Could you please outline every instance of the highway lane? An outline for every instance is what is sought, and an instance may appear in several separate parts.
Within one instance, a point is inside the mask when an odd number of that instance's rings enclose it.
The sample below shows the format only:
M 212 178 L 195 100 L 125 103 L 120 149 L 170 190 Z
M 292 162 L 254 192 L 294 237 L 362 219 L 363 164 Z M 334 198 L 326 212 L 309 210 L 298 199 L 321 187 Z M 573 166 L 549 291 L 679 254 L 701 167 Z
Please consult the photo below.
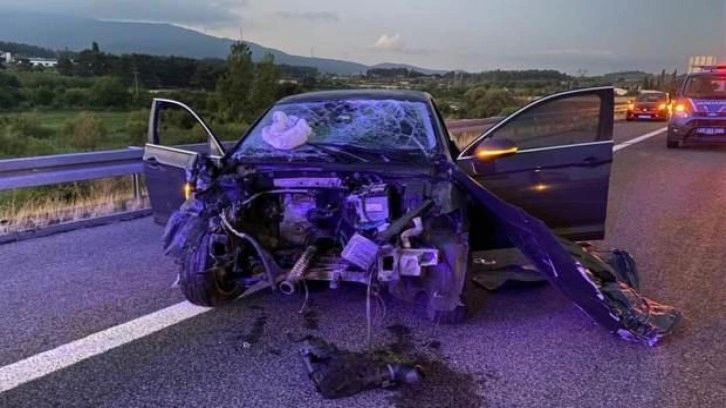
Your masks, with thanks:
M 407 407 L 406 400 L 420 406 L 595 406 L 724 406 L 724 349 L 720 342 L 726 333 L 722 319 L 726 298 L 718 288 L 725 259 L 720 231 L 726 226 L 721 210 L 726 204 L 726 169 L 723 150 L 666 150 L 662 134 L 616 154 L 611 193 L 608 242 L 632 250 L 641 265 L 644 293 L 682 308 L 687 319 L 674 337 L 652 350 L 620 341 L 606 333 L 548 287 L 486 294 L 482 310 L 471 323 L 460 327 L 440 327 L 432 334 L 431 325 L 412 316 L 411 308 L 389 301 L 385 323 L 376 321 L 374 341 L 379 345 L 397 339 L 385 326 L 399 324 L 412 329 L 415 344 L 436 360 L 424 387 L 393 392 L 372 392 L 324 405 L 305 376 L 289 335 L 318 334 L 344 347 L 359 348 L 365 344 L 364 292 L 354 289 L 313 294 L 312 314 L 304 317 L 297 314 L 302 297 L 258 296 L 248 303 L 215 310 L 0 395 L 0 406 L 258 406 L 380 406 L 392 401 Z M 8 245 L 0 247 L 0 267 L 6 282 L 0 289 L 0 324 L 7 329 L 0 338 L 0 362 L 1 366 L 178 302 L 182 297 L 170 287 L 175 267 L 168 261 L 159 262 L 159 228 L 147 220 L 140 220 Z M 616 138 L 629 139 L 662 126 L 661 124 L 619 124 Z M 440 349 L 426 348 L 422 342 L 429 337 L 440 342 Z M 399 346 L 411 346 L 399 336 Z

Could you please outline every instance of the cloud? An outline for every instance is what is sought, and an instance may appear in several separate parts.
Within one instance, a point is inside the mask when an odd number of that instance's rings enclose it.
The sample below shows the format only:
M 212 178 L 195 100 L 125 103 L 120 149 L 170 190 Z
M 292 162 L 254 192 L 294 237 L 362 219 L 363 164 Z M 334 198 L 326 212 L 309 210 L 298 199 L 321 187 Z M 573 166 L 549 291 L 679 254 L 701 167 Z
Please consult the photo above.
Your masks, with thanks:
M 438 52 L 436 50 L 424 48 L 415 48 L 409 47 L 401 37 L 399 33 L 389 34 L 384 32 L 378 39 L 369 49 L 409 55 L 424 55 Z
M 565 49 L 552 49 L 544 50 L 538 54 L 547 56 L 545 55 L 560 57 L 577 57 L 600 58 L 610 58 L 617 57 L 617 53 L 611 50 L 586 49 L 569 48 Z
M 241 20 L 241 12 L 248 4 L 248 0 L 213 0 L 206 2 L 194 0 L 75 0 L 70 2 L 66 0 L 3 0 L 3 6 L 20 10 L 37 11 L 111 20 L 162 22 L 215 27 L 233 24 L 239 24 Z
M 283 19 L 292 20 L 300 20 L 312 22 L 335 22 L 339 21 L 339 17 L 337 13 L 333 12 L 322 11 L 318 12 L 303 12 L 283 11 L 275 12 L 275 16 Z
M 403 51 L 405 48 L 405 44 L 401 37 L 399 33 L 391 34 L 385 33 L 380 36 L 376 42 L 373 47 L 379 49 L 391 51 Z

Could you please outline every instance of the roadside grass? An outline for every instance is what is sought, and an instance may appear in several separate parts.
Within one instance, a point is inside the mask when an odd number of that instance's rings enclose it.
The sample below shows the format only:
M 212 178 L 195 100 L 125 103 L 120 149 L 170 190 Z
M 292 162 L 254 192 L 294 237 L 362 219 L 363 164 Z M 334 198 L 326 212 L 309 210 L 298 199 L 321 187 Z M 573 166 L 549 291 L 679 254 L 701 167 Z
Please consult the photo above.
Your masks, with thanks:
M 13 190 L 0 193 L 0 235 L 18 231 L 37 229 L 65 222 L 74 221 L 127 211 L 148 208 L 149 204 L 143 184 L 141 190 L 142 194 L 139 198 L 134 197 L 132 183 L 129 176 L 73 183 L 69 183 L 53 186 Z
M 66 111 L 57 111 L 0 112 L 0 158 L 32 156 L 121 148 L 131 145 L 141 145 L 145 139 L 146 123 L 147 118 L 142 111 Z M 75 124 L 85 119 L 92 118 L 97 124 L 98 134 L 90 134 L 93 143 L 78 143 L 74 130 Z

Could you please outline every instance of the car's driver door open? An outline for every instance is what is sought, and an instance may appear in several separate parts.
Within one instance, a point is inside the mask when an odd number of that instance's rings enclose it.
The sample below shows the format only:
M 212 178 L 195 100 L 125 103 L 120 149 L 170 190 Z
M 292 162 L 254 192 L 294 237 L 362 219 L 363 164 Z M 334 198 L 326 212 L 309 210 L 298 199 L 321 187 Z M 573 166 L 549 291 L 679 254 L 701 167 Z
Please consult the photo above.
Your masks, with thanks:
M 495 125 L 463 150 L 458 159 L 459 166 L 483 186 L 505 200 L 520 207 L 540 219 L 561 236 L 577 240 L 603 239 L 604 234 L 612 156 L 613 112 L 614 91 L 610 86 L 559 93 L 537 100 Z

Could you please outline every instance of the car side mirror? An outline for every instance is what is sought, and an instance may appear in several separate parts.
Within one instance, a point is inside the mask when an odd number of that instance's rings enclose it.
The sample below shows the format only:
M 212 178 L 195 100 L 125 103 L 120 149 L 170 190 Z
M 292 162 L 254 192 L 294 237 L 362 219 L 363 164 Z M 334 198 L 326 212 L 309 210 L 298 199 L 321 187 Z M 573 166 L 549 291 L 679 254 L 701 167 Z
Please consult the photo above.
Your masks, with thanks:
M 505 138 L 485 138 L 475 149 L 475 153 L 476 158 L 482 161 L 489 161 L 513 155 L 518 152 L 518 146 L 512 141 Z

